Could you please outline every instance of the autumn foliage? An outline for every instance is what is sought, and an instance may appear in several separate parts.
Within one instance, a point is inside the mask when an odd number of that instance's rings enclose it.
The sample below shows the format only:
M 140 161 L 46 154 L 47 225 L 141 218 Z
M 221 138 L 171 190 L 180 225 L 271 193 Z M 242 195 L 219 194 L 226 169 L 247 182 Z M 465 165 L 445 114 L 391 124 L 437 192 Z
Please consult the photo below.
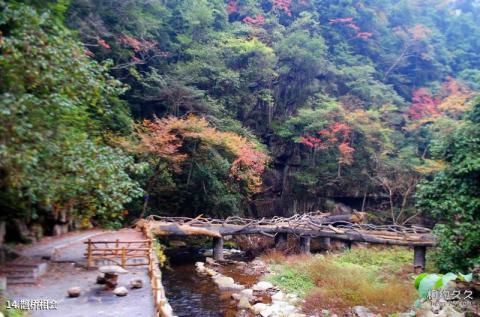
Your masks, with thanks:
M 369 40 L 373 35 L 373 33 L 369 32 L 361 31 L 361 28 L 354 22 L 354 18 L 352 17 L 346 17 L 344 18 L 339 18 L 331 19 L 329 20 L 329 24 L 333 25 L 338 24 L 343 25 L 350 29 L 354 30 L 356 33 L 356 38 L 362 39 L 365 40 Z
M 274 8 L 284 12 L 289 16 L 291 16 L 292 15 L 290 7 L 291 5 L 291 0 L 273 0 L 272 3 Z
M 440 89 L 436 95 L 432 95 L 428 89 L 424 88 L 420 88 L 414 91 L 413 93 L 411 106 L 407 109 L 407 116 L 411 121 L 409 128 L 415 128 L 424 124 L 432 122 L 441 117 L 445 117 L 458 118 L 461 114 L 470 109 L 469 100 L 473 95 L 469 89 L 462 85 L 452 78 L 448 78 L 442 85 Z
M 309 135 L 305 135 L 300 138 L 300 143 L 301 143 L 313 149 L 326 150 L 336 147 L 340 153 L 339 163 L 350 165 L 353 163 L 353 155 L 354 149 L 349 144 L 349 140 L 351 132 L 351 128 L 347 123 L 336 122 L 317 132 L 315 136 Z
M 230 176 L 236 181 L 241 181 L 245 182 L 249 190 L 254 191 L 259 189 L 262 182 L 261 177 L 267 163 L 268 157 L 260 147 L 255 143 L 239 135 L 232 132 L 223 132 L 209 126 L 208 122 L 203 118 L 191 115 L 185 118 L 170 117 L 144 121 L 142 126 L 138 128 L 137 133 L 140 140 L 140 146 L 137 148 L 145 152 L 151 153 L 178 165 L 189 157 L 189 153 L 184 147 L 185 141 L 190 140 L 196 140 L 201 149 L 215 149 L 218 151 L 225 152 L 225 156 L 231 157 Z
M 265 23 L 265 19 L 263 15 L 259 14 L 258 13 L 255 17 L 255 18 L 248 16 L 243 19 L 243 23 L 244 22 L 247 24 L 255 26 L 264 24 Z

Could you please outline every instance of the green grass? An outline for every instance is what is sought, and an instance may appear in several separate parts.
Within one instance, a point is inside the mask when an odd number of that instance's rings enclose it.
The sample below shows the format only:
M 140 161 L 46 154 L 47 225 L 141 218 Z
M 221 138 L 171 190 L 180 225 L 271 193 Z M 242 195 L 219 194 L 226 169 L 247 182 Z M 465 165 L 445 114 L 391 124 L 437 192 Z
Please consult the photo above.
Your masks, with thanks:
M 399 271 L 406 265 L 413 263 L 413 251 L 409 249 L 397 247 L 399 248 L 380 249 L 362 248 L 357 248 L 349 250 L 342 254 L 337 256 L 335 261 L 341 263 L 347 263 L 356 264 L 371 270 L 377 271 L 381 270 L 394 273 Z
M 341 315 L 349 312 L 352 307 L 358 305 L 367 306 L 377 313 L 385 315 L 408 310 L 413 304 L 416 297 L 416 292 L 413 286 L 413 272 L 411 268 L 413 260 L 413 251 L 406 248 L 391 248 L 387 249 L 375 248 L 356 248 L 340 254 L 317 255 L 309 256 L 302 255 L 286 257 L 277 252 L 268 253 L 262 258 L 269 264 L 270 272 L 267 279 L 282 290 L 289 293 L 296 293 L 304 299 L 303 309 L 308 314 L 321 314 L 322 309 L 326 309 Z
M 270 282 L 275 285 L 282 289 L 283 291 L 291 293 L 295 293 L 303 297 L 310 291 L 315 288 L 314 282 L 310 276 L 305 272 L 301 270 L 296 269 L 287 264 L 281 264 L 270 267 L 271 273 L 266 277 Z

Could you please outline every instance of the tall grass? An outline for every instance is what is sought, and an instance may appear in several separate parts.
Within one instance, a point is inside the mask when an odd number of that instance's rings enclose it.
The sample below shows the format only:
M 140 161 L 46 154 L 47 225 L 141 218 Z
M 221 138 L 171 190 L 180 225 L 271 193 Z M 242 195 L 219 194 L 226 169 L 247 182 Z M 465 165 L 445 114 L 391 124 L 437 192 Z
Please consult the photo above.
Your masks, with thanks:
M 303 311 L 308 314 L 320 314 L 324 308 L 340 315 L 347 314 L 353 306 L 361 305 L 369 307 L 374 312 L 383 314 L 401 312 L 411 308 L 415 299 L 416 293 L 412 283 L 411 264 L 411 251 L 400 249 L 386 250 L 366 248 L 362 249 L 355 249 L 339 255 L 313 256 L 294 256 L 286 257 L 275 252 L 270 252 L 262 258 L 271 264 L 272 273 L 269 277 L 271 282 L 288 292 L 294 292 L 304 297 Z

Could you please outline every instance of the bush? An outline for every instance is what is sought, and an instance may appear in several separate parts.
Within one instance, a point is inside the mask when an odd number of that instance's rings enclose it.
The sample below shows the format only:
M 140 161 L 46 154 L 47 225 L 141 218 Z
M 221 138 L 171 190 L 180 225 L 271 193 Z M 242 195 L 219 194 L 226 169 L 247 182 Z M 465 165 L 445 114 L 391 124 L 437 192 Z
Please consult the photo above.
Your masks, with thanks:
M 469 115 L 463 124 L 459 125 L 450 138 L 439 138 L 434 144 L 437 159 L 444 159 L 447 163 L 445 169 L 437 173 L 430 179 L 420 184 L 417 195 L 419 207 L 429 212 L 441 223 L 436 225 L 435 230 L 439 247 L 436 257 L 437 264 L 442 272 L 454 271 L 467 271 L 472 269 L 476 264 L 480 264 L 480 212 L 480 200 L 479 196 L 480 188 L 480 106 L 479 103 Z

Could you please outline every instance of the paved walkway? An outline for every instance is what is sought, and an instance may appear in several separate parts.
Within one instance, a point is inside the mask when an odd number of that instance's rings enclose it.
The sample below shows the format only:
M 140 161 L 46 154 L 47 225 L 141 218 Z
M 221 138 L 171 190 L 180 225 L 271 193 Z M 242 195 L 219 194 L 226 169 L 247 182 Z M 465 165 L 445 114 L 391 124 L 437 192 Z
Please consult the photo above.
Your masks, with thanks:
M 149 317 L 155 315 L 152 293 L 146 267 L 129 268 L 129 274 L 119 276 L 119 286 L 126 286 L 130 293 L 125 297 L 118 297 L 109 292 L 103 291 L 103 287 L 95 283 L 99 271 L 93 270 L 88 271 L 77 264 L 86 262 L 83 254 L 86 248 L 83 242 L 90 238 L 94 240 L 139 240 L 144 239 L 143 234 L 130 228 L 117 231 L 109 231 L 93 230 L 75 234 L 70 234 L 56 238 L 51 238 L 21 250 L 22 255 L 40 257 L 51 256 L 53 261 L 49 262 L 49 268 L 46 274 L 41 277 L 36 285 L 13 285 L 8 287 L 7 294 L 11 300 L 53 300 L 57 302 L 58 310 L 35 310 L 30 312 L 32 317 L 129 317 L 134 316 Z M 70 298 L 66 296 L 68 287 L 79 286 L 83 291 L 79 298 Z M 131 279 L 143 279 L 144 287 L 140 289 L 130 290 L 128 284 Z

